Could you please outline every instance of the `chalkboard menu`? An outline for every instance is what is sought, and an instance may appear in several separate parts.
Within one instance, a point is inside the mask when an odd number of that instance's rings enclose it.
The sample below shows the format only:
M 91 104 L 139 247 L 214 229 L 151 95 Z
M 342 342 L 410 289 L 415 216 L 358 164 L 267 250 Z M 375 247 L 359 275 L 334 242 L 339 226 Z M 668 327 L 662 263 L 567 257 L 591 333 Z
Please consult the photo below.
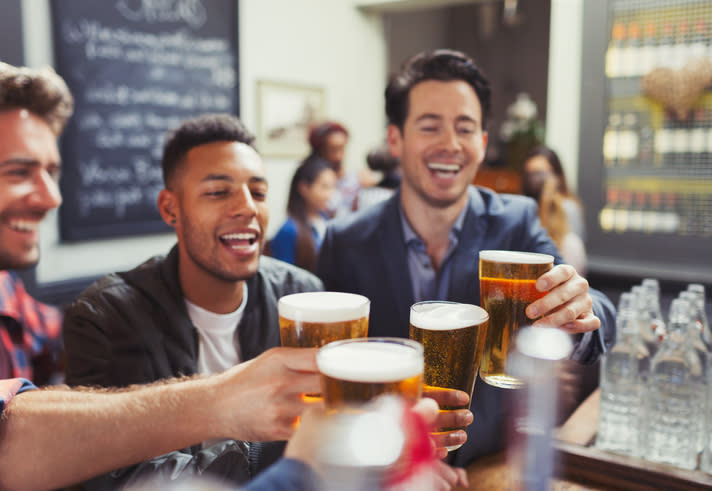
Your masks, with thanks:
M 63 173 L 60 184 L 64 199 L 60 212 L 60 237 L 65 241 L 121 236 L 166 231 L 156 207 L 157 194 L 163 188 L 160 161 L 165 133 L 188 117 L 210 112 L 239 113 L 237 3 L 233 0 L 112 0 L 106 1 L 62 0 L 51 3 L 57 73 L 64 77 L 75 97 L 75 113 L 62 137 Z

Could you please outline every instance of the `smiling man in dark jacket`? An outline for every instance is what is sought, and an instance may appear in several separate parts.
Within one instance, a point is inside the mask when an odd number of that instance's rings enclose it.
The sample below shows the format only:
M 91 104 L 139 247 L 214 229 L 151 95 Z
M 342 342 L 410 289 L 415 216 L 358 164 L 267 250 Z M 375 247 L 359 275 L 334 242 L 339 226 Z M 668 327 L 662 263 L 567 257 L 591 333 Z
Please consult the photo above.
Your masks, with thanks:
M 267 186 L 263 162 L 253 147 L 254 137 L 231 115 L 207 115 L 186 121 L 167 138 L 162 162 L 165 187 L 157 200 L 162 219 L 176 230 L 177 244 L 166 257 L 154 257 L 131 271 L 107 275 L 82 293 L 67 311 L 64 324 L 67 359 L 67 382 L 71 385 L 126 386 L 182 375 L 218 373 L 280 344 L 277 308 L 279 296 L 297 292 L 322 290 L 322 283 L 310 273 L 261 255 L 268 221 Z M 284 443 L 252 443 L 229 441 L 207 442 L 111 473 L 86 483 L 90 489 L 112 489 L 147 474 L 178 475 L 212 473 L 239 483 L 246 481 L 279 457 Z M 297 391 L 286 393 L 265 391 L 255 399 L 245 401 L 246 410 L 265 411 L 287 425 L 306 407 Z

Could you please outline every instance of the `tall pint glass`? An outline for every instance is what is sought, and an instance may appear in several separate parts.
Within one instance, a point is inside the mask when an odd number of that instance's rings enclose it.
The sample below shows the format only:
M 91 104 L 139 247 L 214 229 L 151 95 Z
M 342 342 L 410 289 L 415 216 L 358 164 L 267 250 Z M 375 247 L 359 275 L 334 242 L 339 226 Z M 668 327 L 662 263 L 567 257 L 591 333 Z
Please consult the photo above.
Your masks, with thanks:
M 355 294 L 336 292 L 306 292 L 283 296 L 279 299 L 278 306 L 281 345 L 289 347 L 320 347 L 330 342 L 337 340 L 366 337 L 368 333 L 368 326 L 370 302 L 367 297 Z
M 414 304 L 410 311 L 410 338 L 421 343 L 424 348 L 424 389 L 429 390 L 456 389 L 467 393 L 471 399 L 483 351 L 487 327 L 488 315 L 484 309 L 474 305 L 443 301 L 427 301 Z M 440 411 L 446 411 L 467 408 L 467 406 L 441 406 Z M 438 428 L 438 431 L 449 432 L 466 427 Z M 453 451 L 462 445 L 456 445 L 446 448 Z
M 546 294 L 535 289 L 536 279 L 553 267 L 554 256 L 546 254 L 498 250 L 484 250 L 479 253 L 480 305 L 490 314 L 484 352 L 480 369 L 480 376 L 488 384 L 503 388 L 519 388 L 522 384 L 521 380 L 507 371 L 507 355 L 518 329 L 533 322 L 525 315 L 525 310 L 528 305 Z
M 423 361 L 423 348 L 420 343 L 407 339 L 374 337 L 331 342 L 317 352 L 317 365 L 321 375 L 322 393 L 326 407 L 333 410 L 356 408 L 382 394 L 394 394 L 414 403 L 422 396 Z

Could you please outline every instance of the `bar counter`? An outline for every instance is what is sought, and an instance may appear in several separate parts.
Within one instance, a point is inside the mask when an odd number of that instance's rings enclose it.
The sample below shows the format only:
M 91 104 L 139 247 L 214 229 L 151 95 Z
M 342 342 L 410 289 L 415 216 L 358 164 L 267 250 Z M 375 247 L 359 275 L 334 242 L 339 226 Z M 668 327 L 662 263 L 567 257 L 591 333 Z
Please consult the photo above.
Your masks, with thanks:
M 689 490 L 712 489 L 712 476 L 699 470 L 691 471 L 597 449 L 592 445 L 595 437 L 599 406 L 600 390 L 596 390 L 580 405 L 567 421 L 556 430 L 556 439 L 554 443 L 557 462 L 554 478 L 551 483 L 550 490 L 567 490 L 571 491 L 584 490 Z M 501 453 L 480 460 L 472 464 L 467 470 L 471 490 L 513 491 L 518 489 L 512 481 L 512 474 L 507 464 L 505 454 Z

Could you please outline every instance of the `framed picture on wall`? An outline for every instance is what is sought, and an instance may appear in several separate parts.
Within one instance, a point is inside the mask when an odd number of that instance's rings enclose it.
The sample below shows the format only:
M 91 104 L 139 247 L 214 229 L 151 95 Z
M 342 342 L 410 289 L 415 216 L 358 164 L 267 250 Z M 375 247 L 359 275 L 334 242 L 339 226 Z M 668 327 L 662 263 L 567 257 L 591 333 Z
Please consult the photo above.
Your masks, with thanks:
M 264 156 L 298 158 L 305 157 L 309 151 L 309 146 L 307 140 L 308 132 L 311 125 L 320 121 L 324 118 L 325 106 L 325 90 L 319 87 L 263 80 L 257 82 L 258 114 L 258 128 L 257 135 L 259 152 Z

